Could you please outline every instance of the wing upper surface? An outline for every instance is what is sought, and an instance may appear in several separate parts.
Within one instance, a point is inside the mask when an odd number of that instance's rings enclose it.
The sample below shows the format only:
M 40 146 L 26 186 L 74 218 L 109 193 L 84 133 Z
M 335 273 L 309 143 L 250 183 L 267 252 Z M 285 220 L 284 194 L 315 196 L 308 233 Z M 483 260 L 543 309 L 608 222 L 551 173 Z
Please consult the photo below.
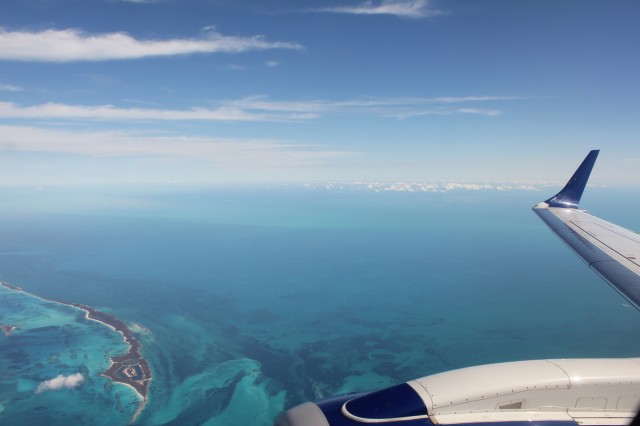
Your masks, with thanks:
M 638 309 L 640 309 L 640 234 L 604 220 L 577 208 L 584 187 L 576 189 L 572 185 L 576 175 L 582 175 L 582 179 L 575 184 L 585 186 L 598 151 L 592 151 L 578 169 L 563 191 L 551 199 L 537 205 L 532 209 L 550 228 L 561 239 L 596 272 Z M 579 193 L 578 197 L 562 205 L 550 202 L 564 193 L 566 194 Z
M 634 232 L 598 218 L 580 210 L 560 208 L 551 208 L 539 205 L 533 209 L 553 231 L 559 237 L 596 272 L 633 304 L 636 308 L 640 309 L 640 235 Z

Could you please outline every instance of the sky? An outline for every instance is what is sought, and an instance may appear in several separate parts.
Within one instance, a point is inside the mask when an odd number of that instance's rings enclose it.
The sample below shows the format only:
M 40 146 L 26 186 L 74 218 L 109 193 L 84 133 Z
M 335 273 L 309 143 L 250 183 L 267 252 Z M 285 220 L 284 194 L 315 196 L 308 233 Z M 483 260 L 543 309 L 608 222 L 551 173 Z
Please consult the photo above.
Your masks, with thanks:
M 365 182 L 541 182 L 566 180 L 591 148 L 602 149 L 591 183 L 640 187 L 640 2 L 634 0 L 162 0 L 3 0 L 0 4 L 0 185 L 86 184 L 95 183 L 245 183 L 354 181 Z

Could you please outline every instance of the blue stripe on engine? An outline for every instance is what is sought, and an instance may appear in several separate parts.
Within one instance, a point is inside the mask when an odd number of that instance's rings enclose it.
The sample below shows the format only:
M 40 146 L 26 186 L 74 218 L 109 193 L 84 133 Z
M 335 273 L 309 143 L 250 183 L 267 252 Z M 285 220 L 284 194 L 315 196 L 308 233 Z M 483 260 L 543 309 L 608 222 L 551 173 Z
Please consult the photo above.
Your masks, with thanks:
M 372 409 L 381 413 L 380 407 L 385 407 L 385 412 L 387 408 L 395 407 L 390 414 L 396 416 L 399 407 L 406 402 L 411 401 L 421 407 L 416 415 L 422 415 L 426 414 L 426 408 L 422 401 L 409 385 L 405 384 L 370 393 L 345 395 L 316 401 L 316 403 L 323 413 L 330 426 L 362 426 L 365 424 L 346 417 L 342 414 L 341 409 L 344 404 L 348 402 L 349 411 L 356 415 L 362 415 L 369 416 L 364 411 L 368 412 Z M 385 422 L 377 424 L 391 424 L 397 426 L 433 426 L 433 424 L 428 418 L 397 422 Z M 358 413 L 352 411 L 352 406 L 354 402 L 357 407 Z M 415 409 L 409 412 L 416 413 Z
M 349 412 L 360 417 L 374 418 L 379 420 L 385 418 L 401 417 L 413 415 L 426 415 L 426 408 L 419 397 L 407 383 L 371 393 L 344 395 L 315 401 L 325 416 L 329 426 L 364 426 L 365 424 L 344 416 L 340 410 L 346 402 Z M 477 422 L 458 424 L 454 426 L 578 426 L 576 422 L 570 421 L 556 421 L 533 420 L 529 421 Z M 433 422 L 427 418 L 404 421 L 389 421 L 375 424 L 387 424 L 395 426 L 434 426 Z
M 372 419 L 389 419 L 403 417 L 418 416 L 427 414 L 427 410 L 421 397 L 406 383 L 395 386 L 371 393 L 361 397 L 349 401 L 346 405 L 348 412 L 358 417 Z

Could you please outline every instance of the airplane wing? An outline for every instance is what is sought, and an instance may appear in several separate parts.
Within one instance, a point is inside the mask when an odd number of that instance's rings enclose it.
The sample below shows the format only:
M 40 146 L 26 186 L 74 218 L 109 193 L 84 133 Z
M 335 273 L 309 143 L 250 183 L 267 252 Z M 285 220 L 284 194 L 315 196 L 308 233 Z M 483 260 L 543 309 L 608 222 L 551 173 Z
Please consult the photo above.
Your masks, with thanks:
M 374 392 L 341 395 L 296 406 L 282 413 L 276 420 L 275 426 L 345 426 L 371 424 L 438 426 L 510 426 L 537 425 L 541 426 L 626 425 L 636 416 L 640 402 L 640 358 L 572 359 L 523 361 L 471 367 L 431 375 Z M 532 208 L 543 221 L 581 258 L 639 310 L 640 302 L 640 235 L 594 216 L 577 208 L 599 151 L 590 152 L 561 192 Z M 639 414 L 632 425 L 640 425 Z
M 579 202 L 600 150 L 593 150 L 587 156 L 566 185 L 559 193 L 533 207 L 534 211 L 550 228 L 563 241 L 597 273 L 635 307 L 640 310 L 640 234 L 611 223 L 589 214 L 585 211 L 578 208 Z

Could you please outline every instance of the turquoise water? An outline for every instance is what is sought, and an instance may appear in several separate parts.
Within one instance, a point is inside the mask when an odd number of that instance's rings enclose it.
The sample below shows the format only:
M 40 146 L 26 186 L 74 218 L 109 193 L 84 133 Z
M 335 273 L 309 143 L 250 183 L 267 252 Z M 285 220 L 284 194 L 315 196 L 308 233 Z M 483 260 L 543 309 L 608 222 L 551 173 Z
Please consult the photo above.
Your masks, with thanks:
M 631 356 L 640 355 L 640 316 L 581 262 L 544 225 L 529 208 L 553 192 L 507 191 L 454 191 L 446 193 L 400 193 L 292 188 L 75 188 L 53 187 L 40 189 L 2 188 L 0 194 L 9 203 L 0 213 L 0 279 L 45 297 L 87 304 L 149 329 L 140 334 L 144 353 L 154 372 L 148 405 L 137 422 L 145 424 L 270 425 L 278 411 L 304 401 L 341 392 L 373 389 L 445 370 L 483 363 L 540 358 Z M 17 417 L 41 422 L 45 415 L 64 424 L 73 416 L 76 423 L 124 424 L 132 413 L 135 393 L 98 375 L 108 364 L 108 354 L 122 349 L 122 337 L 95 323 L 83 321 L 74 309 L 58 307 L 2 292 L 0 296 L 1 322 L 21 326 L 9 337 L 0 336 L 0 354 L 10 363 L 16 340 L 29 337 L 24 350 L 29 359 L 2 379 L 0 390 L 0 423 L 12 424 Z M 637 191 L 589 188 L 582 203 L 593 213 L 637 230 L 638 201 L 625 207 L 607 205 L 607 199 L 640 200 Z M 37 393 L 33 392 L 40 381 L 81 371 L 87 377 L 80 387 Z M 26 332 L 34 321 L 56 327 L 33 337 Z M 19 317 L 25 304 L 31 307 L 33 315 Z
M 83 311 L 55 303 L 47 302 L 23 293 L 0 287 L 0 322 L 18 327 L 8 337 L 0 336 L 0 371 L 4 372 L 0 378 L 0 418 L 3 424 L 34 424 L 60 425 L 67 424 L 101 424 L 126 423 L 133 415 L 137 407 L 138 398 L 133 391 L 121 386 L 112 386 L 109 380 L 99 375 L 109 367 L 109 357 L 126 351 L 127 347 L 120 336 L 106 327 L 85 319 Z M 81 375 L 81 383 L 58 389 L 43 389 L 41 384 L 59 376 L 65 377 Z

